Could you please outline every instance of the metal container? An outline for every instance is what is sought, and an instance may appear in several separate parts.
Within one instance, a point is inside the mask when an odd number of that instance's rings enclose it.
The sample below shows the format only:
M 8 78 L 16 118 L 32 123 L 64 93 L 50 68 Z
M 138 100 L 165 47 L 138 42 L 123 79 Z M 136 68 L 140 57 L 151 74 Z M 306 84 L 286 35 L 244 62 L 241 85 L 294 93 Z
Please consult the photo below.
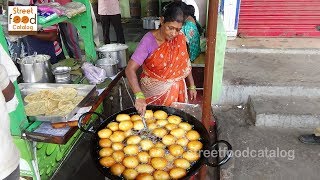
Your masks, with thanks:
M 67 84 L 71 83 L 71 78 L 70 71 L 71 73 L 71 68 L 66 66 L 60 66 L 62 67 L 58 67 L 54 68 L 52 72 L 55 77 L 55 82 L 58 83 Z
M 119 61 L 115 59 L 109 58 L 104 58 L 102 59 L 98 59 L 96 63 L 96 66 L 101 68 L 105 70 L 106 72 L 106 77 L 110 77 L 115 76 L 118 72 L 118 63 Z
M 118 66 L 119 68 L 123 68 L 127 66 L 128 57 L 127 56 L 127 52 L 128 46 L 124 44 L 116 43 L 112 44 L 107 44 L 97 49 L 98 57 L 99 59 L 108 58 L 116 59 L 119 61 Z
M 51 69 L 50 56 L 48 55 L 31 55 L 33 56 L 28 56 L 21 59 L 17 60 L 17 62 L 20 66 L 23 79 L 24 82 L 29 83 L 50 83 L 54 81 L 53 76 Z
M 59 87 L 67 87 L 76 89 L 79 96 L 84 96 L 84 99 L 68 114 L 64 116 L 47 116 L 43 115 L 33 116 L 29 116 L 32 120 L 45 121 L 52 122 L 50 123 L 62 122 L 66 122 L 70 120 L 78 111 L 81 107 L 86 107 L 86 103 L 94 96 L 95 96 L 96 90 L 96 86 L 94 85 L 78 84 L 67 84 L 47 83 L 20 83 L 19 86 L 20 91 L 23 99 L 28 95 L 32 93 L 37 92 L 41 90 L 53 90 L 58 88 Z M 24 105 L 28 104 L 27 103 L 23 101 Z
M 155 21 L 160 19 L 157 17 L 144 17 L 143 19 L 142 17 L 143 23 L 143 28 L 146 29 L 156 29 L 155 25 Z

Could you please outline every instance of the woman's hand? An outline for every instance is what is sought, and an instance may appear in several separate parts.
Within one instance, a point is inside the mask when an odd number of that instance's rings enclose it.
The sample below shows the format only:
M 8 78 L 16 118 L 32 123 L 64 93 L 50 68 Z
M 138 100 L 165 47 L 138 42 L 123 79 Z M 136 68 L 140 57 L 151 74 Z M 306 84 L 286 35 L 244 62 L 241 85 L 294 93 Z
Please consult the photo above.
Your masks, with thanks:
M 187 91 L 189 91 L 189 94 L 190 100 L 195 100 L 197 96 L 197 91 L 195 89 L 191 89 Z
M 135 103 L 135 107 L 139 114 L 144 117 L 146 111 L 146 107 L 147 105 L 145 99 L 136 99 Z

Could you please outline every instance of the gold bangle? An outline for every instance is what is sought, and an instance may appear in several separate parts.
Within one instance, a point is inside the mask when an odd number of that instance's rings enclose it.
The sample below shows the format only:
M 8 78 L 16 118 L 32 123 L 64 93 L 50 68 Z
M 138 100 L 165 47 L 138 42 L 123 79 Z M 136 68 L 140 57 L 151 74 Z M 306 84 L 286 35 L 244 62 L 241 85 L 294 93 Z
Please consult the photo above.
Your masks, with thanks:
M 190 86 L 187 88 L 190 90 L 196 90 L 196 86 L 194 85 Z

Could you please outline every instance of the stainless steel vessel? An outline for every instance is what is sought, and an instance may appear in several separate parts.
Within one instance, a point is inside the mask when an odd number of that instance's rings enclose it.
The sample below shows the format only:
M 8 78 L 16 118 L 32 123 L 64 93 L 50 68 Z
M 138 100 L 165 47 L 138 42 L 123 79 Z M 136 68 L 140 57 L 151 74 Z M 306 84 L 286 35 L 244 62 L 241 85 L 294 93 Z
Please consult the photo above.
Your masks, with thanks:
M 142 17 L 143 23 L 143 28 L 146 29 L 156 29 L 155 22 L 156 20 L 160 20 L 159 19 L 158 17 L 144 17 L 143 19 Z
M 21 59 L 17 60 L 17 62 L 20 66 L 23 79 L 24 82 L 29 83 L 50 83 L 54 81 L 53 75 L 51 69 L 51 64 L 49 60 L 51 56 L 47 55 L 43 55 L 39 54 L 41 55 L 34 55 L 25 57 Z
M 115 76 L 118 72 L 118 62 L 119 64 L 118 60 L 110 58 L 104 58 L 102 59 L 98 59 L 96 63 L 96 66 L 101 68 L 105 70 L 106 72 L 106 77 L 110 77 Z
M 108 58 L 116 59 L 119 61 L 118 66 L 119 68 L 123 68 L 127 66 L 128 57 L 127 56 L 127 52 L 128 46 L 124 44 L 116 43 L 112 44 L 107 44 L 97 49 L 98 57 L 99 59 Z
M 28 116 L 33 120 L 44 121 L 48 121 L 52 123 L 61 122 L 66 122 L 70 120 L 77 112 L 81 107 L 85 107 L 85 103 L 92 98 L 95 94 L 96 90 L 96 86 L 95 85 L 75 84 L 67 84 L 47 83 L 20 83 L 19 86 L 20 91 L 23 99 L 28 95 L 35 92 L 42 90 L 53 90 L 58 88 L 59 87 L 68 87 L 76 89 L 78 93 L 78 95 L 83 96 L 84 96 L 84 99 L 68 114 L 64 116 L 47 116 L 43 115 L 33 116 Z M 24 105 L 28 104 L 27 103 L 23 101 Z
M 71 68 L 66 66 L 59 66 L 61 67 L 57 67 L 53 69 L 53 74 L 55 77 L 55 82 L 58 83 L 67 84 L 71 83 L 71 78 L 70 71 L 71 73 Z

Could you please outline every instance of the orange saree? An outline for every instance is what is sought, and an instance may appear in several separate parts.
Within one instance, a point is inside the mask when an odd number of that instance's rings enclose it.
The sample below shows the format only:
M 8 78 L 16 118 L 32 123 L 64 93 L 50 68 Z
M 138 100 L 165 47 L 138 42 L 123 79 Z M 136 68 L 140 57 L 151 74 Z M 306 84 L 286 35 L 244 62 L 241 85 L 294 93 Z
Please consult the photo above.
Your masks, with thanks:
M 187 89 L 185 79 L 191 71 L 191 66 L 187 49 L 185 36 L 180 33 L 173 39 L 164 43 L 147 58 L 142 66 L 143 71 L 141 75 L 141 81 L 140 81 L 142 90 L 146 97 L 147 104 L 151 104 L 169 106 L 174 102 L 188 102 Z

